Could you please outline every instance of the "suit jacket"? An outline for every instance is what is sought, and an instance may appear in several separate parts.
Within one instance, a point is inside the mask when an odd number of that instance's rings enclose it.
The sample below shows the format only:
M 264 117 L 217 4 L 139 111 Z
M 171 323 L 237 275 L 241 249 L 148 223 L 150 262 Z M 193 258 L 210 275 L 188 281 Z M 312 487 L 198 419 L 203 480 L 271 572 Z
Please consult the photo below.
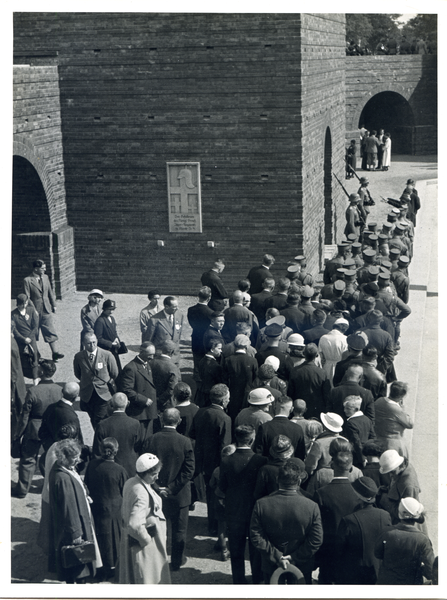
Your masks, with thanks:
M 257 318 L 259 322 L 260 327 L 265 326 L 265 310 L 266 312 L 265 304 L 266 300 L 272 296 L 272 292 L 262 290 L 261 292 L 253 294 L 251 296 L 250 310 L 254 313 Z
M 210 479 L 214 469 L 220 465 L 220 455 L 222 448 L 231 443 L 231 432 L 232 424 L 231 419 L 224 411 L 222 407 L 212 404 L 210 406 L 199 409 L 194 418 L 192 427 L 190 433 L 190 437 L 196 440 L 195 448 L 196 474 L 204 473 L 206 479 Z
M 80 397 L 81 401 L 88 403 L 94 390 L 105 401 L 111 400 L 111 395 L 108 389 L 107 383 L 111 378 L 115 379 L 118 375 L 118 370 L 115 358 L 111 352 L 97 347 L 96 358 L 90 363 L 88 352 L 84 350 L 75 354 L 74 361 L 74 374 L 80 381 Z
M 294 331 L 292 332 L 301 334 L 304 329 L 306 325 L 306 315 L 296 306 L 289 306 L 280 311 L 280 314 L 284 316 L 286 320 L 286 326 L 291 328 Z
M 330 403 L 330 411 L 339 414 L 344 420 L 346 419 L 343 407 L 343 402 L 347 396 L 352 395 L 360 396 L 362 399 L 362 403 L 360 409 L 372 422 L 374 425 L 375 419 L 375 410 L 374 399 L 371 392 L 365 388 L 353 382 L 347 382 L 332 389 Z
M 113 341 L 117 338 L 119 339 L 116 327 L 116 322 L 113 315 L 110 316 L 111 321 L 102 313 L 95 322 L 94 327 L 94 331 L 97 338 L 99 347 L 112 352 L 113 345 Z
M 343 436 L 347 438 L 353 445 L 353 464 L 359 468 L 362 468 L 363 464 L 363 458 L 362 449 L 364 445 L 368 440 L 372 440 L 376 438 L 372 421 L 362 413 L 358 415 L 354 415 L 345 421 L 343 431 Z
M 185 507 L 191 505 L 191 489 L 190 482 L 194 476 L 195 468 L 195 463 L 194 454 L 191 442 L 188 438 L 178 433 L 175 429 L 164 427 L 151 437 L 148 452 L 155 454 L 160 460 L 162 464 L 162 468 L 159 474 L 157 484 L 160 487 L 167 487 L 172 495 L 167 498 L 163 498 L 163 503 L 172 505 L 179 508 Z
M 49 279 L 47 275 L 43 274 L 39 283 L 37 278 L 32 274 L 24 279 L 24 293 L 28 296 L 30 300 L 29 304 L 35 307 L 37 311 L 40 315 L 44 313 L 51 313 L 56 305 L 56 299 Z
M 263 291 L 262 285 L 263 281 L 267 278 L 272 278 L 271 271 L 266 266 L 261 265 L 261 266 L 251 268 L 246 278 L 250 281 L 250 294 L 257 294 Z
M 230 391 L 230 402 L 228 406 L 228 414 L 234 420 L 246 402 L 248 394 L 253 387 L 253 383 L 257 373 L 258 365 L 256 359 L 244 353 L 238 352 L 230 356 L 225 359 L 223 370 L 223 379 L 228 386 Z
M 79 418 L 76 412 L 71 405 L 61 399 L 57 402 L 49 405 L 43 414 L 40 428 L 38 434 L 45 451 L 49 449 L 53 443 L 57 442 L 57 434 L 61 427 L 67 424 L 73 425 L 78 433 L 77 438 L 81 445 L 84 443 Z
M 206 353 L 209 349 L 209 345 L 208 347 L 209 342 L 213 341 L 217 341 L 221 343 L 224 348 L 225 344 L 225 341 L 220 331 L 217 330 L 210 325 L 205 332 L 203 338 L 203 346 Z
M 162 310 L 154 315 L 149 321 L 147 331 L 144 337 L 144 341 L 151 341 L 154 345 L 156 349 L 161 350 L 161 348 L 166 341 L 170 341 L 175 342 L 177 349 L 173 359 L 178 362 L 180 355 L 179 345 L 181 336 L 184 318 L 182 314 L 178 312 L 175 313 L 173 319 L 173 325 L 169 322 L 164 311 Z
M 198 303 L 190 308 L 188 308 L 187 314 L 187 318 L 192 330 L 191 341 L 193 353 L 203 354 L 205 353 L 205 349 L 203 345 L 203 336 L 209 327 L 211 320 L 212 309 L 207 305 Z
M 323 539 L 323 531 L 319 507 L 311 500 L 306 498 L 296 490 L 279 490 L 266 497 L 257 500 L 253 512 L 250 525 L 250 537 L 253 544 L 261 552 L 263 564 L 273 563 L 277 565 L 280 558 L 284 555 L 291 555 L 293 564 L 299 567 L 305 565 L 321 546 Z
M 23 443 L 28 439 L 35 440 L 39 440 L 39 431 L 41 424 L 43 415 L 49 405 L 56 403 L 62 398 L 62 388 L 51 380 L 42 380 L 39 384 L 28 389 L 25 400 L 25 404 L 17 426 L 17 437 L 24 436 Z
M 80 315 L 82 326 L 82 332 L 94 332 L 94 328 L 96 320 L 98 319 L 100 315 L 99 311 L 100 311 L 99 307 L 97 306 L 93 308 L 88 304 L 81 309 Z
M 368 336 L 369 344 L 375 347 L 378 352 L 378 368 L 382 373 L 386 372 L 386 369 L 391 366 L 394 360 L 394 345 L 391 336 L 388 332 L 382 330 L 380 326 L 372 326 L 372 327 L 364 329 L 365 334 Z
M 283 416 L 275 416 L 271 421 L 261 424 L 257 432 L 253 447 L 255 452 L 264 456 L 269 457 L 271 453 L 269 451 L 273 440 L 278 434 L 286 435 L 291 441 L 294 448 L 294 456 L 304 461 L 306 452 L 305 445 L 304 435 L 301 427 L 292 422 L 287 418 Z
M 305 400 L 307 405 L 306 418 L 319 417 L 321 412 L 325 412 L 330 399 L 331 385 L 323 369 L 317 366 L 312 362 L 305 362 L 300 365 L 293 368 L 290 374 L 287 395 L 294 399 L 301 399 Z
M 146 420 L 154 420 L 157 416 L 157 396 L 149 361 L 145 369 L 139 357 L 135 357 L 132 361 L 125 366 L 117 381 L 118 388 L 121 392 L 125 393 L 129 400 L 129 404 L 125 412 L 130 416 L 141 421 Z M 153 401 L 150 407 L 146 403 L 149 398 Z
M 221 300 L 228 298 L 228 294 L 218 273 L 212 269 L 202 274 L 201 281 L 202 285 L 210 287 L 212 295 L 211 294 L 211 301 L 216 299 Z
M 240 521 L 249 523 L 254 503 L 254 491 L 259 470 L 267 461 L 267 458 L 254 453 L 250 448 L 237 448 L 235 453 L 223 459 L 220 468 L 220 473 L 219 488 L 225 495 L 225 508 L 227 521 Z
M 222 331 L 222 335 L 227 343 L 233 342 L 237 334 L 236 325 L 239 322 L 249 323 L 248 324 L 252 330 L 253 326 L 253 313 L 244 306 L 236 304 L 224 311 L 225 323 Z
M 264 306 L 266 311 L 269 308 L 276 308 L 280 311 L 287 307 L 287 294 L 280 293 L 276 293 L 271 296 L 265 300 Z
M 101 442 L 108 437 L 113 437 L 118 441 L 119 447 L 118 452 L 114 461 L 124 467 L 129 477 L 133 477 L 136 473 L 135 465 L 139 455 L 140 449 L 140 424 L 136 419 L 129 417 L 123 412 L 116 411 L 109 417 L 101 421 L 98 425 L 95 434 L 93 444 L 93 453 L 97 459 L 101 457 Z
M 316 326 L 311 328 L 304 331 L 302 335 L 303 335 L 306 344 L 310 343 L 314 343 L 318 346 L 319 341 L 321 337 L 330 332 L 323 326 Z
M 157 396 L 157 403 L 159 408 L 163 407 L 172 397 L 174 386 L 181 381 L 181 374 L 179 368 L 171 358 L 161 355 L 160 357 L 156 358 L 151 361 L 151 368 L 153 380 Z

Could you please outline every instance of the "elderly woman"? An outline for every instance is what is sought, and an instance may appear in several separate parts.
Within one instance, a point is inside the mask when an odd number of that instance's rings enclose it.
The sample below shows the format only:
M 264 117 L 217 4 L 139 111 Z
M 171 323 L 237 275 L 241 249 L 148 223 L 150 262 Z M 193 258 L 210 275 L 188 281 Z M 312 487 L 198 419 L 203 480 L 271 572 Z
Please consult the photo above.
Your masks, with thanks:
M 413 466 L 402 456 L 394 449 L 389 449 L 384 452 L 379 459 L 380 467 L 380 474 L 384 475 L 388 474 L 391 479 L 389 487 L 382 495 L 380 501 L 380 507 L 388 511 L 391 515 L 393 524 L 399 522 L 398 509 L 401 499 L 411 497 L 417 500 L 419 499 L 420 488 L 416 472 Z
M 139 457 L 136 463 L 137 475 L 128 480 L 125 484 L 123 494 L 122 516 L 124 528 L 120 548 L 120 554 L 118 563 L 119 579 L 119 584 L 171 584 L 168 559 L 166 549 L 166 520 L 162 511 L 162 500 L 154 490 L 152 486 L 157 479 L 162 465 L 158 458 L 154 454 L 146 453 Z
M 377 585 L 423 585 L 423 576 L 432 580 L 432 571 L 434 556 L 432 545 L 427 535 L 421 532 L 417 525 L 424 523 L 423 506 L 417 499 L 410 497 L 401 498 L 398 508 L 398 515 L 399 521 L 397 525 L 382 531 L 376 542 L 374 550 L 375 557 L 382 560 L 377 581 Z
M 75 468 L 80 459 L 81 450 L 77 441 L 70 439 L 65 439 L 57 443 L 55 450 L 57 459 L 51 471 L 49 478 L 49 499 L 51 519 L 49 525 L 49 571 L 57 573 L 59 579 L 68 583 L 85 583 L 86 579 L 94 576 L 97 568 L 101 567 L 102 563 L 94 532 L 93 522 L 89 505 L 91 501 L 86 488 Z M 85 564 L 81 564 L 67 568 L 63 566 L 62 547 L 81 544 L 86 541 L 95 542 L 96 556 L 94 560 Z
M 19 294 L 17 297 L 17 307 L 11 312 L 12 328 L 13 334 L 19 348 L 23 374 L 26 377 L 33 379 L 34 385 L 38 385 L 38 368 L 39 354 L 36 339 L 38 334 L 39 318 L 35 309 L 29 305 L 29 297 L 25 294 Z
M 100 445 L 101 458 L 92 460 L 88 465 L 84 480 L 89 490 L 92 500 L 92 513 L 94 518 L 96 533 L 103 563 L 104 570 L 102 574 L 102 579 L 109 579 L 114 576 L 115 568 L 118 558 L 121 535 L 121 511 L 124 485 L 128 478 L 125 468 L 114 462 L 120 445 L 114 437 L 106 437 Z

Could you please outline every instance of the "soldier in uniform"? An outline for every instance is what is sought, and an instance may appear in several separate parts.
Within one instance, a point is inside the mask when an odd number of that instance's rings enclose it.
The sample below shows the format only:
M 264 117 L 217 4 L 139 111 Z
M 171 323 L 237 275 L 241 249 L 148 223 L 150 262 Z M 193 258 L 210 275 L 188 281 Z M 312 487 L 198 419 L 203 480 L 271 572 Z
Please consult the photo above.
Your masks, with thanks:
M 350 234 L 355 234 L 358 240 L 365 226 L 366 221 L 366 217 L 361 213 L 363 212 L 360 207 L 360 196 L 354 193 L 349 196 L 349 201 L 350 203 L 347 209 L 345 214 L 346 218 L 346 225 L 344 231 L 345 236 L 348 236 Z
M 339 267 L 343 267 L 346 260 L 350 255 L 351 248 L 351 244 L 347 242 L 343 242 L 337 245 L 337 249 L 338 251 L 336 256 L 328 261 L 327 261 L 324 272 L 323 277 L 324 284 L 328 284 L 332 283 L 333 279 L 332 278 L 336 271 Z

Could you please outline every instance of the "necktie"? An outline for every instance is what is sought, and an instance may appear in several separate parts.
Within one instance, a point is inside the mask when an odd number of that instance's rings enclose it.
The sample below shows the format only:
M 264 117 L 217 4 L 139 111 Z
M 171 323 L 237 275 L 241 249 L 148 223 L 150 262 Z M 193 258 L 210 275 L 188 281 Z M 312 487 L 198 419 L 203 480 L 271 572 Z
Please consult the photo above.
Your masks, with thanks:
M 94 355 L 91 353 L 89 356 L 90 361 L 92 362 L 94 358 Z

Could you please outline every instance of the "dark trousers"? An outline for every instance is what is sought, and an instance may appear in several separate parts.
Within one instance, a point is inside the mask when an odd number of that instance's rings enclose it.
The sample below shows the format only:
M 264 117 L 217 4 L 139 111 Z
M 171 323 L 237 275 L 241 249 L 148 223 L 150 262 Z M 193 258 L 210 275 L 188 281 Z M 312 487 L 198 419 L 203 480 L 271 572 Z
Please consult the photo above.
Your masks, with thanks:
M 18 474 L 17 492 L 19 496 L 24 496 L 28 493 L 36 467 L 38 454 L 41 444 L 40 440 L 27 439 L 22 442 L 20 453 L 20 458 Z
M 211 475 L 203 474 L 206 490 L 207 515 L 208 519 L 208 531 L 210 535 L 217 535 L 217 521 L 215 513 L 214 496 L 215 498 L 214 489 L 209 486 Z
M 183 559 L 186 540 L 189 512 L 189 506 L 183 507 L 178 507 L 172 502 L 163 500 L 163 512 L 168 522 L 171 532 L 171 563 L 174 568 L 180 567 Z
M 247 538 L 249 549 L 249 556 L 252 574 L 252 583 L 259 584 L 262 580 L 261 559 L 259 554 L 254 547 L 249 538 L 249 522 L 241 521 L 232 521 L 227 519 L 227 525 L 232 574 L 233 580 L 233 584 L 247 584 L 245 573 L 245 551 Z
M 80 402 L 80 407 L 82 411 L 87 412 L 90 418 L 92 425 L 93 429 L 96 430 L 97 426 L 101 420 L 105 419 L 109 416 L 108 411 L 109 405 L 109 401 L 104 401 L 97 393 L 94 389 L 89 401 L 87 403 L 83 401 Z
M 193 359 L 193 378 L 196 382 L 200 382 L 201 381 L 198 369 L 198 366 L 200 362 L 203 358 L 204 357 L 204 353 L 200 353 L 192 351 Z
M 148 451 L 147 449 L 149 445 L 150 439 L 153 434 L 153 420 L 139 420 L 140 426 L 140 443 L 141 453 L 144 453 Z

